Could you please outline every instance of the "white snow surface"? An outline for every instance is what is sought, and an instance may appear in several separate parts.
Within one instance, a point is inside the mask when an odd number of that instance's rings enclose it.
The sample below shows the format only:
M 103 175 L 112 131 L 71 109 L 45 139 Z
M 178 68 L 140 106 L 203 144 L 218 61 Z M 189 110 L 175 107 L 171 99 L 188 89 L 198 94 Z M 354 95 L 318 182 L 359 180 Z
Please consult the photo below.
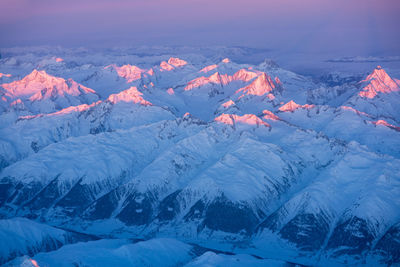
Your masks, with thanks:
M 20 247 L 21 254 L 29 254 L 28 247 L 48 236 L 65 244 L 64 231 L 44 224 L 67 227 L 85 233 L 118 238 L 140 237 L 151 240 L 132 244 L 128 239 L 91 241 L 64 246 L 56 251 L 37 254 L 33 256 L 40 266 L 68 266 L 79 265 L 98 266 L 101 261 L 112 265 L 187 266 L 279 266 L 287 261 L 319 265 L 325 263 L 362 263 L 371 256 L 392 227 L 400 222 L 400 84 L 396 70 L 378 66 L 360 79 L 341 74 L 345 78 L 332 85 L 284 69 L 269 61 L 259 64 L 240 64 L 238 59 L 247 51 L 243 48 L 191 49 L 187 48 L 143 47 L 132 49 L 115 48 L 107 51 L 39 47 L 5 49 L 0 60 L 0 199 L 0 232 L 3 237 L 0 252 L 1 257 L 14 258 L 12 252 Z M 191 254 L 193 247 L 176 239 L 224 247 L 232 251 L 259 255 L 267 259 L 260 259 L 247 255 L 227 255 L 209 251 L 198 257 Z M 46 224 L 27 221 L 16 216 L 28 216 Z M 15 259 L 18 264 L 29 263 L 29 257 Z M 320 240 L 312 235 L 317 228 Z M 350 58 L 355 62 L 365 59 Z M 337 236 L 348 236 L 338 241 Z

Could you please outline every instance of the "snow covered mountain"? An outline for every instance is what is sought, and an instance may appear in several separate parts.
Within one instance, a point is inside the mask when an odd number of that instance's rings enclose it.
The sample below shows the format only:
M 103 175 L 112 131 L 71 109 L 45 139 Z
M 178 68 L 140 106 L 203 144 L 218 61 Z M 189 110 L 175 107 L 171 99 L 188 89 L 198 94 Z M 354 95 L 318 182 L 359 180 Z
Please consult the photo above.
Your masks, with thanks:
M 34 114 L 41 113 L 48 113 L 65 108 L 85 103 L 85 104 L 89 104 L 98 100 L 99 98 L 95 91 L 80 84 L 71 79 L 66 80 L 62 78 L 52 76 L 43 71 L 37 71 L 35 68 L 31 73 L 20 80 L 14 81 L 10 83 L 5 83 L 1 84 L 3 97 L 10 102 L 10 106 L 19 109 L 26 109 Z
M 238 64 L 228 59 L 210 61 L 200 55 L 167 55 L 110 63 L 106 55 L 89 58 L 90 62 L 72 62 L 64 55 L 33 63 L 31 57 L 5 58 L 0 60 L 0 73 L 12 73 L 1 86 L 2 106 L 0 129 L 0 218 L 0 232 L 9 240 L 21 240 L 11 246 L 1 245 L 0 255 L 6 264 L 31 264 L 33 259 L 39 266 L 57 264 L 62 259 L 65 266 L 83 265 L 98 266 L 100 261 L 131 264 L 200 266 L 207 264 L 224 266 L 240 260 L 244 265 L 269 264 L 280 266 L 292 263 L 321 266 L 343 264 L 389 265 L 399 263 L 400 185 L 400 82 L 379 66 L 362 80 L 330 84 L 316 83 L 310 78 L 299 75 L 267 62 L 259 65 Z M 11 225 L 29 224 L 28 220 L 20 217 L 32 219 L 33 236 Z M 47 71 L 31 71 L 39 65 Z M 155 252 L 160 257 L 151 259 L 147 256 Z M 92 256 L 88 258 L 79 251 L 88 251 Z M 135 243 L 130 239 L 146 240 Z
M 40 252 L 51 251 L 59 248 L 66 244 L 92 240 L 96 238 L 90 236 L 67 231 L 59 229 L 46 225 L 41 224 L 24 218 L 14 218 L 12 219 L 0 220 L 0 234 L 1 238 L 0 245 L 1 248 L 0 253 L 0 265 L 18 256 L 28 255 L 31 256 Z

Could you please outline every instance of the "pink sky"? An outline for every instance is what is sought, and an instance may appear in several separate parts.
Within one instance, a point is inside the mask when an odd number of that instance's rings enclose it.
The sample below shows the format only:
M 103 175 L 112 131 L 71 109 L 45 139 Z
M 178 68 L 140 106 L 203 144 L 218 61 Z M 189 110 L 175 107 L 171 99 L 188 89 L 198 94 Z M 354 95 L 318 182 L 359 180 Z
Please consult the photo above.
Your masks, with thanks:
M 224 0 L 81 0 L 62 1 L 58 0 L 2 0 L 0 11 L 0 46 L 51 44 L 62 45 L 80 45 L 87 46 L 99 44 L 110 45 L 141 44 L 198 45 L 241 45 L 277 49 L 288 52 L 342 53 L 379 54 L 400 54 L 400 32 L 397 27 L 400 23 L 400 1 L 394 0 L 251 0 L 244 1 Z

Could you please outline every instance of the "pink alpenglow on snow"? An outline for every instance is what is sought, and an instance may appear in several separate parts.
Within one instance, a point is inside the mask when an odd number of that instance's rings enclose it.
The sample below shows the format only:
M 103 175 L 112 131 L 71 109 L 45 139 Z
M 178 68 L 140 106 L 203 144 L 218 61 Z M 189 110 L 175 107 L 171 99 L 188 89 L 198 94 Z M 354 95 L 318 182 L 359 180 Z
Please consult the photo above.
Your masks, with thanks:
M 150 69 L 146 72 L 146 73 L 151 76 L 155 75 L 154 74 L 154 70 L 152 68 Z
M 231 62 L 229 58 L 225 58 L 221 61 L 224 63 L 230 63 Z
M 370 115 L 364 112 L 359 111 L 353 108 L 354 107 L 344 106 L 339 107 L 344 110 L 348 110 L 353 112 L 359 115 L 362 115 L 370 117 Z
M 377 66 L 377 68 L 369 75 L 367 77 L 363 82 L 369 82 L 362 90 L 359 94 L 362 98 L 363 97 L 371 99 L 375 97 L 379 93 L 388 93 L 400 91 L 400 87 L 399 83 L 392 79 L 381 66 Z
M 110 95 L 107 100 L 112 103 L 115 104 L 119 102 L 128 102 L 126 103 L 132 102 L 136 104 L 146 105 L 145 106 L 151 105 L 153 104 L 148 101 L 144 100 L 142 96 L 143 94 L 135 87 L 130 87 L 130 88 L 119 93 Z
M 310 109 L 314 107 L 314 105 L 304 104 L 306 105 L 300 105 L 296 103 L 292 100 L 290 101 L 279 108 L 280 111 L 287 112 L 289 111 L 292 112 L 299 108 L 308 109 Z
M 215 64 L 214 65 L 210 65 L 203 68 L 198 72 L 201 72 L 206 73 L 217 68 L 219 66 Z
M 262 125 L 268 127 L 270 127 L 270 125 L 262 120 L 260 118 L 253 114 L 245 114 L 241 116 L 234 114 L 224 114 L 223 112 L 223 114 L 215 118 L 215 121 L 226 124 L 231 125 L 237 124 L 238 123 L 252 125 L 258 125 L 256 126 Z
M 235 105 L 235 102 L 231 100 L 226 101 L 225 103 L 221 104 L 224 108 L 227 108 L 233 105 Z
M 187 65 L 187 62 L 184 60 L 177 58 L 172 57 L 168 60 L 168 64 L 169 64 L 175 67 L 181 67 Z
M 56 60 L 54 61 L 58 62 L 62 62 L 65 60 L 59 57 L 58 57 L 54 59 Z
M 99 101 L 93 103 L 89 105 L 87 104 L 83 104 L 75 106 L 71 106 L 63 109 L 56 112 L 50 113 L 43 113 L 35 115 L 20 116 L 18 119 L 20 120 L 29 119 L 40 117 L 47 117 L 63 115 L 69 114 L 77 112 L 77 113 L 89 110 L 89 109 L 102 103 L 103 102 L 99 100 Z
M 278 85 L 282 86 L 282 83 L 278 77 L 275 77 L 275 83 Z
M 189 82 L 187 86 L 185 87 L 185 91 L 191 90 L 194 88 L 200 87 L 211 83 L 212 84 L 216 84 L 225 85 L 233 81 L 240 81 L 247 82 L 255 78 L 258 74 L 254 72 L 249 71 L 245 69 L 241 69 L 231 76 L 227 74 L 220 74 L 217 72 L 208 77 L 204 77 L 204 76 L 197 78 Z
M 170 95 L 174 95 L 175 93 L 173 89 L 174 88 L 169 88 L 167 91 L 168 94 Z
M 183 89 L 186 91 L 192 90 L 192 89 L 206 85 L 211 83 L 212 84 L 219 84 L 224 85 L 228 84 L 231 80 L 230 76 L 226 74 L 221 75 L 217 72 L 212 75 L 208 77 L 204 77 L 204 76 L 197 78 L 189 82 L 185 88 Z
M 95 91 L 76 82 L 71 79 L 66 80 L 63 78 L 57 77 L 47 74 L 44 70 L 38 71 L 35 69 L 28 75 L 23 78 L 23 79 L 6 84 L 2 84 L 3 88 L 8 92 L 6 94 L 12 97 L 31 97 L 31 101 L 36 100 L 58 96 L 63 96 L 66 94 L 76 96 L 83 94 L 88 94 L 90 93 L 95 94 Z
M 14 106 L 21 105 L 23 104 L 21 99 L 17 99 L 15 100 L 12 102 L 11 102 L 10 106 Z
M 36 260 L 32 259 L 30 259 L 30 261 L 34 267 L 40 267 Z
M 232 76 L 232 80 L 238 81 L 242 81 L 247 82 L 257 77 L 258 75 L 258 74 L 252 71 L 249 71 L 245 69 L 240 69 Z
M 98 101 L 91 104 L 83 104 L 75 106 L 71 106 L 56 112 L 47 114 L 47 116 L 54 116 L 76 112 L 82 112 L 88 110 L 93 107 L 98 105 L 103 102 L 102 101 Z
M 271 77 L 266 74 L 267 73 L 263 73 L 255 79 L 252 83 L 236 91 L 236 93 L 238 93 L 243 92 L 244 94 L 251 95 L 255 95 L 260 96 L 271 93 L 277 86 L 271 78 Z
M 263 114 L 264 114 L 263 118 L 267 120 L 271 120 L 275 121 L 279 120 L 279 117 L 277 116 L 272 112 L 268 110 L 263 110 Z
M 110 65 L 104 68 L 106 69 L 111 67 L 115 69 L 118 75 L 119 76 L 126 79 L 128 84 L 129 83 L 138 80 L 142 78 L 142 74 L 146 72 L 146 70 L 144 70 L 136 66 L 127 64 L 129 65 L 124 65 L 120 67 L 119 67 L 115 65 Z
M 64 95 L 78 96 L 84 94 L 95 94 L 95 91 L 89 88 L 79 84 L 73 80 L 71 79 L 66 80 L 67 87 L 61 88 L 53 87 L 47 88 L 44 90 L 39 91 L 33 95 L 28 99 L 31 101 L 36 101 L 46 99 L 50 99 L 56 96 L 66 96 Z
M 166 62 L 167 61 L 162 61 L 160 64 L 160 69 L 161 67 L 160 71 L 170 71 L 174 69 L 174 67 Z
M 0 78 L 5 77 L 10 77 L 13 75 L 9 74 L 0 73 Z
M 382 125 L 388 127 L 397 131 L 400 131 L 400 127 L 394 125 L 387 122 L 388 121 L 383 120 L 380 120 L 372 122 L 373 124 L 378 125 Z

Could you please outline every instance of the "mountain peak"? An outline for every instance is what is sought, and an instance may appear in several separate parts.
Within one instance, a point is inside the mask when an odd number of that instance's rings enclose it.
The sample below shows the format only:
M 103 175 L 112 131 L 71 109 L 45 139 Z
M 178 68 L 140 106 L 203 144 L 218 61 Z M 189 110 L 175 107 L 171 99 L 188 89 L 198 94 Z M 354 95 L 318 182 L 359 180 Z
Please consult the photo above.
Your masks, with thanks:
M 46 88 L 62 87 L 66 86 L 65 81 L 63 78 L 56 77 L 48 74 L 43 70 L 39 71 L 35 69 L 33 71 L 22 79 L 5 84 L 2 84 L 2 86 L 11 96 L 16 97 L 28 97 Z
M 210 83 L 214 84 L 218 84 L 225 85 L 231 81 L 231 77 L 230 76 L 226 74 L 220 75 L 219 72 L 215 72 L 215 73 L 211 75 L 208 77 L 202 76 L 188 82 L 187 86 L 183 89 L 186 91 L 191 90 L 194 88 L 200 87 Z
M 301 107 L 301 106 L 292 100 L 290 101 L 279 108 L 280 111 L 288 112 L 286 111 L 292 111 L 292 112 L 300 107 Z
M 279 84 L 275 84 L 275 83 L 270 76 L 263 72 L 263 73 L 256 78 L 252 83 L 236 91 L 236 93 L 242 92 L 248 95 L 255 95 L 260 96 L 271 93 L 278 85 Z
M 44 70 L 40 70 L 34 69 L 31 73 L 24 77 L 24 79 L 33 79 L 31 80 L 36 79 L 42 77 L 47 78 L 54 77 L 54 76 L 47 74 L 48 73 Z
M 174 95 L 175 94 L 175 90 L 174 92 L 173 88 L 169 88 L 169 90 L 168 88 L 166 92 L 170 95 Z
M 230 100 L 227 101 L 221 104 L 221 106 L 224 106 L 222 107 L 227 108 L 233 105 L 235 105 L 235 102 L 234 101 L 230 99 Z
M 165 61 L 162 61 L 160 64 L 160 69 L 161 67 L 160 71 L 170 71 L 174 69 L 174 67 L 170 64 Z
M 381 66 L 377 66 L 371 74 L 364 80 L 362 82 L 366 83 L 366 84 L 359 93 L 359 96 L 372 99 L 379 93 L 389 93 L 393 92 L 400 91 L 400 87 L 398 83 L 391 78 Z
M 255 72 L 244 69 L 240 69 L 233 75 L 232 79 L 235 80 L 239 80 L 247 82 L 257 77 L 259 75 Z
M 7 91 L 7 95 L 14 99 L 18 98 L 27 99 L 32 102 L 47 99 L 55 99 L 58 97 L 64 97 L 67 95 L 72 96 L 91 95 L 90 99 L 97 100 L 98 98 L 95 91 L 78 83 L 71 79 L 66 80 L 63 78 L 50 75 L 43 70 L 39 71 L 35 69 L 33 71 L 22 79 L 6 84 L 2 84 L 2 87 Z M 84 101 L 87 101 L 86 96 Z
M 304 104 L 306 105 L 300 105 L 298 104 L 292 100 L 290 101 L 279 108 L 280 111 L 287 112 L 289 111 L 292 112 L 299 108 L 308 109 L 310 109 L 314 107 L 314 105 Z
M 119 76 L 126 79 L 128 84 L 129 83 L 138 80 L 142 78 L 142 74 L 146 72 L 146 70 L 140 68 L 134 65 L 127 64 L 120 67 L 115 65 L 116 64 L 113 64 L 106 67 L 104 68 L 106 69 L 111 67 L 116 70 L 116 71 L 118 75 Z
M 168 64 L 169 64 L 175 67 L 181 67 L 188 64 L 187 63 L 185 60 L 184 60 L 177 58 L 172 57 L 168 60 Z
M 144 95 L 137 89 L 138 88 L 133 86 L 117 94 L 113 94 L 109 96 L 107 100 L 112 103 L 115 104 L 119 102 L 127 102 L 125 103 L 133 102 L 133 103 L 147 106 L 148 105 L 153 105 L 150 102 L 143 99 L 142 95 Z
M 258 125 L 256 126 L 262 125 L 268 127 L 270 127 L 270 125 L 262 120 L 260 118 L 253 114 L 245 114 L 241 116 L 234 114 L 226 114 L 224 113 L 219 116 L 215 118 L 215 121 L 226 124 L 231 125 L 237 124 L 238 123 L 252 125 Z

